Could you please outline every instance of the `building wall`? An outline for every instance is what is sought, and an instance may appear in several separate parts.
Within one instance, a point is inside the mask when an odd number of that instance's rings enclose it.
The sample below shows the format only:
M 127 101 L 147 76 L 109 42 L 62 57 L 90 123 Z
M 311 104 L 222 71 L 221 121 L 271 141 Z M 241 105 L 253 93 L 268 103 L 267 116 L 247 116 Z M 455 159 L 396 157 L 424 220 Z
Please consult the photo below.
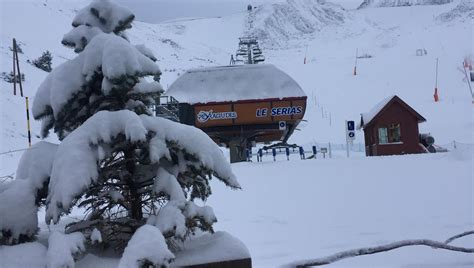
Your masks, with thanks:
M 366 145 L 366 155 L 398 155 L 405 154 L 422 153 L 423 151 L 419 144 L 419 138 L 418 119 L 401 105 L 397 102 L 393 102 L 392 104 L 371 122 L 369 126 L 364 129 Z M 384 126 L 388 128 L 389 124 L 400 123 L 400 143 L 379 144 L 378 128 Z

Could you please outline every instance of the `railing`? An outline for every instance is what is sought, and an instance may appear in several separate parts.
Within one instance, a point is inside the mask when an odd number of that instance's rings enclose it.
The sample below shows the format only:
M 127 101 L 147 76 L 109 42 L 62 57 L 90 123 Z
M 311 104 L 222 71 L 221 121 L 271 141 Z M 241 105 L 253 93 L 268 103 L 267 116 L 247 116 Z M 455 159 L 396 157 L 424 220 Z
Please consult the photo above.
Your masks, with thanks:
M 154 108 L 155 116 L 158 116 L 166 118 L 174 121 L 179 122 L 179 103 L 174 97 L 170 96 L 160 96 L 159 101 L 159 102 Z

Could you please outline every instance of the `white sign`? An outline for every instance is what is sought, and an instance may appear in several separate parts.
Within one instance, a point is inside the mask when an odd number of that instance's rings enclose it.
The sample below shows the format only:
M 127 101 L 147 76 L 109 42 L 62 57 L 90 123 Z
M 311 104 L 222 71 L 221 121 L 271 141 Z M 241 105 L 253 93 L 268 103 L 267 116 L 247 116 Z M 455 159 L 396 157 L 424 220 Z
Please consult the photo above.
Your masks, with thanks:
M 287 121 L 279 121 L 279 130 L 286 130 L 287 127 L 286 122 Z
M 213 110 L 209 110 L 211 111 L 200 111 L 197 115 L 198 118 L 197 118 L 199 122 L 204 123 L 208 121 L 209 120 L 218 120 L 229 119 L 233 119 L 237 118 L 237 113 L 232 111 L 233 112 L 213 112 Z

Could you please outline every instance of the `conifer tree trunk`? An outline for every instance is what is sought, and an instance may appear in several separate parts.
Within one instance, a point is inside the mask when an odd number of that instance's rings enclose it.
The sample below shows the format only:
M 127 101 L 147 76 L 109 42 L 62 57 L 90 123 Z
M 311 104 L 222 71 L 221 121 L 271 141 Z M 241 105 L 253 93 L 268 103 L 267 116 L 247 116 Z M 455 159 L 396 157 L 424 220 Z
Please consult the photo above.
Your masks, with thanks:
M 143 218 L 141 199 L 134 177 L 135 173 L 135 159 L 133 149 L 127 149 L 124 153 L 126 163 L 125 164 L 126 169 L 128 173 L 128 175 L 125 181 L 129 189 L 129 200 L 130 204 L 129 213 L 129 217 L 138 221 L 142 220 Z

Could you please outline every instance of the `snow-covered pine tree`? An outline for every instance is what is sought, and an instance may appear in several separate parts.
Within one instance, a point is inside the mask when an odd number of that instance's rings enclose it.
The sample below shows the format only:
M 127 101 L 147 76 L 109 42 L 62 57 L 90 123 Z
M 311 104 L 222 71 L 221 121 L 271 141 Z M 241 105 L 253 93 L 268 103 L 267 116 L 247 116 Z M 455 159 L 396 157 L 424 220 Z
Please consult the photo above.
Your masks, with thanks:
M 52 68 L 52 57 L 51 53 L 47 50 L 48 51 L 43 52 L 41 56 L 31 62 L 30 63 L 36 67 L 47 72 L 51 72 Z
M 211 193 L 209 181 L 213 175 L 230 187 L 235 189 L 240 187 L 223 154 L 214 142 L 204 133 L 198 129 L 153 116 L 149 108 L 162 91 L 158 78 L 161 73 L 150 50 L 142 46 L 133 46 L 126 38 L 124 30 L 130 28 L 134 17 L 130 11 L 107 0 L 94 0 L 91 4 L 78 12 L 73 22 L 74 29 L 64 36 L 63 43 L 76 49 L 77 57 L 60 65 L 51 72 L 40 86 L 34 99 L 33 112 L 34 118 L 42 120 L 42 134 L 46 137 L 52 128 L 62 142 L 58 145 L 45 142 L 40 142 L 24 153 L 19 165 L 16 179 L 7 186 L 0 189 L 0 217 L 1 243 L 12 244 L 33 239 L 37 229 L 36 211 L 39 206 L 46 205 L 46 223 L 58 223 L 62 215 L 67 214 L 76 206 L 84 208 L 87 214 L 84 220 L 67 225 L 66 233 L 82 232 L 86 239 L 97 241 L 98 236 L 104 245 L 122 250 L 128 244 L 123 263 L 167 265 L 173 258 L 174 243 L 185 239 L 197 229 L 212 232 L 212 226 L 216 219 L 211 207 L 194 204 L 195 199 L 206 200 Z M 157 247 L 139 256 L 135 255 L 138 239 L 131 239 L 137 230 L 143 230 L 138 235 L 157 241 L 166 241 L 169 247 Z

